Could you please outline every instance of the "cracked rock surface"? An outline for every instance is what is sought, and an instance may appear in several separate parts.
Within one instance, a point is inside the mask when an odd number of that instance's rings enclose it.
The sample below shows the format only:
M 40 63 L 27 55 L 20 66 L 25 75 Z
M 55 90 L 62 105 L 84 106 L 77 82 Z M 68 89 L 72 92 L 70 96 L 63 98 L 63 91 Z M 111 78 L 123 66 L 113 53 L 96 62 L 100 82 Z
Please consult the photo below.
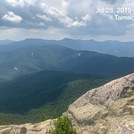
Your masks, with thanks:
M 72 104 L 70 105 L 68 110 L 67 113 L 70 117 L 74 123 L 77 128 L 78 131 L 83 134 L 134 134 L 134 74 L 130 74 L 130 75 L 117 79 L 106 84 L 98 88 L 89 91 L 78 99 Z

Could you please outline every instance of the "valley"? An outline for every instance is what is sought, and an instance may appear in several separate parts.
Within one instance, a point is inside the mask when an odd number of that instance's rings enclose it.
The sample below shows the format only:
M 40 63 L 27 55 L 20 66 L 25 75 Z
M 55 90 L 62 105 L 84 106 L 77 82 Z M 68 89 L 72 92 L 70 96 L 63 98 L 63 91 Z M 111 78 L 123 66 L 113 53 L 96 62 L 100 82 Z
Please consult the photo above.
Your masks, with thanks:
M 37 122 L 45 120 L 50 118 L 54 118 L 60 115 L 67 110 L 69 104 L 86 92 L 88 90 L 101 85 L 109 81 L 105 78 L 99 76 L 95 76 L 72 73 L 55 71 L 42 71 L 44 72 L 40 72 L 24 76 L 21 77 L 11 81 L 7 81 L 3 83 L 0 84 L 0 124 L 9 124 L 31 122 Z

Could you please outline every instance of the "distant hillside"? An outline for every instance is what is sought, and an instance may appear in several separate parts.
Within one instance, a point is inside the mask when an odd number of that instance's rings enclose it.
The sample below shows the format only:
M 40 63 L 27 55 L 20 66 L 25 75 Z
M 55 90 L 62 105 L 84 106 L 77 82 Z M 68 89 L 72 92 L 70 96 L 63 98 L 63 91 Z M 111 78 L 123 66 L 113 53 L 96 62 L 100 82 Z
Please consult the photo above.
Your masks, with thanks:
M 133 72 L 134 70 L 134 58 L 117 57 L 115 56 L 103 54 L 98 53 L 89 51 L 78 51 L 70 49 L 66 47 L 55 45 L 48 45 L 44 46 L 31 46 L 17 49 L 12 51 L 0 52 L 0 79 L 4 79 L 6 80 L 13 79 L 20 76 L 40 71 L 46 70 L 65 71 L 79 73 L 83 74 L 100 75 L 104 75 L 110 77 L 117 77 L 125 75 Z
M 6 45 L 14 42 L 15 41 L 9 40 L 0 40 L 0 45 Z
M 102 41 L 102 42 L 91 40 L 77 40 L 66 38 L 62 40 L 52 40 L 34 39 L 26 39 L 22 41 L 19 41 L 13 42 L 8 45 L 4 46 L 0 46 L 0 51 L 8 51 L 15 50 L 15 49 L 27 46 L 37 46 L 50 45 L 55 44 L 53 45 L 58 45 L 65 46 L 72 49 L 77 50 L 85 50 L 97 52 L 107 54 L 109 54 L 121 57 L 134 57 L 134 42 L 129 42 L 111 41 Z
M 69 104 L 70 104 L 76 99 L 86 92 L 86 91 L 90 89 L 101 85 L 108 81 L 102 77 L 96 76 L 84 75 L 72 73 L 63 72 L 47 71 L 43 71 L 45 72 L 41 72 L 21 77 L 12 81 L 0 83 L 0 124 L 14 123 L 33 122 L 37 122 L 45 119 L 57 117 L 67 110 Z
M 72 49 L 79 50 L 85 50 L 92 51 L 105 54 L 108 54 L 120 57 L 134 57 L 134 42 L 127 42 L 113 41 L 111 40 L 99 42 L 100 41 L 90 40 L 75 40 L 66 38 L 62 40 L 61 40 L 59 44 L 70 48 Z
M 31 73 L 32 73 L 44 70 L 62 70 L 64 69 L 60 69 L 63 63 L 67 60 L 73 55 L 75 51 L 67 48 L 55 45 L 51 45 L 49 46 L 44 46 L 40 47 L 36 46 L 32 47 L 26 47 L 17 49 L 12 51 L 4 52 L 0 52 L 0 78 L 3 79 L 8 79 Z

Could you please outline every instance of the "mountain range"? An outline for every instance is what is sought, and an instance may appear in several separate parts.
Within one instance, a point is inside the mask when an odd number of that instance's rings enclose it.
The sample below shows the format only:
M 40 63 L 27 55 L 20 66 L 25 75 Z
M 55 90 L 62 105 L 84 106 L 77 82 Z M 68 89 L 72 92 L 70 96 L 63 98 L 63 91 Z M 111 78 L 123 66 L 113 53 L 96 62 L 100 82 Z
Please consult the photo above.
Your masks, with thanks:
M 89 46 L 93 46 L 99 50 L 103 49 L 105 45 L 112 46 L 113 41 L 108 41 L 102 43 L 91 40 L 87 41 L 66 39 L 58 41 L 53 40 L 29 39 L 25 39 L 27 40 L 14 42 L 15 41 L 8 42 L 0 46 L 0 124 L 34 122 L 42 121 L 42 120 L 50 118 L 54 118 L 60 115 L 67 110 L 68 105 L 71 103 L 83 94 L 90 89 L 101 85 L 107 82 L 112 79 L 134 72 L 134 57 L 120 57 L 108 54 L 105 54 L 107 47 L 103 52 L 105 53 L 100 53 L 92 51 L 88 51 Z M 133 52 L 133 43 L 129 41 L 128 45 L 124 43 L 118 42 L 113 42 L 119 45 L 121 49 L 122 55 L 125 55 L 124 50 L 129 54 L 132 54 L 131 51 Z M 130 53 L 127 52 L 130 45 L 132 48 Z M 121 47 L 123 45 L 126 47 Z
M 0 45 L 6 45 L 11 43 L 15 41 L 10 40 L 6 39 L 4 40 L 0 40 Z
M 134 42 L 129 42 L 111 41 L 101 41 L 103 42 L 92 40 L 78 40 L 66 38 L 62 40 L 52 40 L 34 39 L 27 39 L 20 41 L 8 41 L 8 43 L 7 45 L 0 45 L 0 50 L 1 51 L 13 50 L 21 47 L 30 46 L 37 46 L 52 45 L 59 45 L 63 46 L 76 50 L 85 50 L 92 51 L 100 53 L 113 55 L 121 57 L 134 57 Z M 3 42 L 1 41 L 0 40 L 0 44 Z M 4 44 L 4 41 L 3 43 Z
M 10 51 L 6 51 L 0 52 L 0 79 L 3 80 L 8 80 L 13 79 L 26 74 L 29 74 L 45 70 L 62 71 L 72 72 L 84 74 L 99 75 L 104 75 L 110 77 L 117 77 L 125 75 L 133 72 L 134 70 L 134 58 L 126 57 L 118 57 L 106 54 L 102 54 L 90 51 L 80 50 L 75 50 L 65 47 L 58 45 L 46 45 L 44 46 L 28 46 L 20 48 Z

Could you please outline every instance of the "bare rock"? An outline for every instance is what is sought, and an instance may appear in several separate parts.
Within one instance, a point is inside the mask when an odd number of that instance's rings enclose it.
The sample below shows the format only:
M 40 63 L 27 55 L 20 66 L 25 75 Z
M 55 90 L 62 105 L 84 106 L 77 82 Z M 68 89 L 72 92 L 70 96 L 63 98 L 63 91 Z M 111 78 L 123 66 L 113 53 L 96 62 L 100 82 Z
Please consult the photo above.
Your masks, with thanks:
M 134 73 L 129 75 L 121 78 L 108 83 L 103 86 L 94 89 L 89 91 L 78 99 L 74 103 L 70 105 L 68 110 L 67 113 L 69 116 L 73 121 L 79 132 L 83 134 L 134 134 Z
M 26 123 L 28 124 L 17 125 L 1 126 L 0 127 L 0 134 L 49 134 L 49 130 L 53 125 L 53 120 L 48 120 L 40 123 L 34 124 Z

